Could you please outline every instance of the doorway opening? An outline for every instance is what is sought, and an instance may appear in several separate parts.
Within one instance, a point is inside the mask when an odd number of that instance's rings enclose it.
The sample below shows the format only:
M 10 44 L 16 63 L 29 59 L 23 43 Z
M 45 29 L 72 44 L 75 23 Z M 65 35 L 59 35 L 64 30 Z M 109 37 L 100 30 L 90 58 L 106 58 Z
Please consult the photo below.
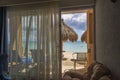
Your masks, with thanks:
M 84 10 L 78 10 L 62 11 L 61 14 L 61 18 L 62 34 L 62 73 L 64 73 L 69 70 L 80 70 L 85 71 L 88 66 L 93 62 L 93 53 L 94 55 L 93 50 L 93 9 L 86 9 Z

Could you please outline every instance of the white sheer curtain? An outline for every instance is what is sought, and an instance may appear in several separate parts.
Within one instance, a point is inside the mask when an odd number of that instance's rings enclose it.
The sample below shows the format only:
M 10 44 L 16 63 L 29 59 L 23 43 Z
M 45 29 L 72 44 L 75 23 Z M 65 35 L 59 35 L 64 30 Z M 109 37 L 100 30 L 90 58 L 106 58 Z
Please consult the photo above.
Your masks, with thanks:
M 8 10 L 8 23 L 10 35 L 9 49 L 10 54 L 9 59 L 9 69 L 12 79 L 21 80 L 60 80 L 60 65 L 60 55 L 61 57 L 60 50 L 60 38 L 59 15 L 59 7 L 58 9 L 57 4 L 56 2 L 54 3 L 49 3 L 45 5 L 39 6 L 38 5 L 33 7 L 29 6 L 25 7 L 21 6 L 17 7 L 10 7 Z

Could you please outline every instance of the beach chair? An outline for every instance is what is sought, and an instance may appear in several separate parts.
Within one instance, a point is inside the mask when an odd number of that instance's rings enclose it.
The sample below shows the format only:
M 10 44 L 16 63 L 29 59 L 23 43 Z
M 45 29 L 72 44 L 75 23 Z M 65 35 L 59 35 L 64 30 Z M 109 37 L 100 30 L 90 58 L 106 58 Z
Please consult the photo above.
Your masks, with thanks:
M 9 64 L 8 69 L 10 74 L 12 78 L 11 80 L 14 80 L 12 79 L 17 80 L 24 80 L 21 78 L 25 78 L 25 74 L 26 76 L 28 72 L 29 73 L 30 72 L 32 68 L 28 67 L 31 66 L 31 62 L 32 63 L 30 59 L 30 63 L 28 62 L 26 62 L 26 60 L 27 58 L 20 57 L 18 54 L 18 51 L 16 50 L 11 50 L 9 53 L 9 62 L 8 66 Z M 27 61 L 29 61 L 28 59 Z
M 20 64 L 21 62 L 22 64 L 22 60 L 19 55 L 18 56 L 17 50 L 11 50 L 9 53 L 9 62 L 11 66 Z
M 33 60 L 34 63 L 38 63 L 40 59 L 41 60 L 43 58 L 40 58 L 41 53 L 40 55 L 41 52 L 43 55 L 43 50 L 40 50 L 39 54 L 38 52 L 37 54 L 37 49 L 31 49 L 31 51 L 30 49 Z
M 73 59 L 70 60 L 73 61 L 74 61 L 74 69 L 76 69 L 76 64 L 79 64 L 84 65 L 84 68 L 87 62 L 87 58 L 86 53 L 83 53 L 79 52 L 81 53 L 76 52 L 72 54 L 73 58 Z
M 24 67 L 22 63 L 22 58 L 20 58 L 20 56 L 18 54 L 17 50 L 10 50 L 9 53 L 9 58 L 8 56 L 9 60 L 8 62 L 9 62 L 8 66 L 8 70 L 11 76 L 14 77 L 19 74 L 20 74 L 20 72 Z
M 31 51 L 32 59 L 33 57 L 33 62 L 37 62 L 37 51 L 38 50 L 34 49 L 29 50 Z

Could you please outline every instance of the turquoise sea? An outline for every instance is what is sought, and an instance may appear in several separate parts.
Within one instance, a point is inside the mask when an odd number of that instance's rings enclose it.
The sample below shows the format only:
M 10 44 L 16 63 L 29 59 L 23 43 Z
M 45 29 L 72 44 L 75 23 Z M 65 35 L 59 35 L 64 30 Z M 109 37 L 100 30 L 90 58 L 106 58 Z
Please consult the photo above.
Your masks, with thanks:
M 63 42 L 62 46 L 63 44 L 62 49 L 62 51 L 75 52 L 87 52 L 87 44 L 84 42 L 78 41 L 74 42 L 66 41 L 67 42 Z M 30 49 L 37 49 L 37 45 L 36 42 L 30 42 L 28 46 L 29 53 L 30 53 Z M 28 58 L 28 63 L 30 64 L 32 61 L 32 59 L 30 55 Z M 22 60 L 23 63 L 26 64 L 26 57 L 23 57 Z M 25 49 L 25 41 L 23 44 L 23 49 Z
M 63 44 L 62 49 L 62 51 L 75 52 L 87 52 L 87 44 L 84 42 L 78 41 L 74 42 L 66 41 L 67 42 L 63 42 L 62 46 Z M 31 49 L 37 49 L 37 43 L 35 42 L 30 42 L 28 45 L 28 47 L 29 53 Z M 23 43 L 23 49 L 25 49 L 25 43 Z
M 67 41 L 63 43 L 63 51 L 76 52 L 87 52 L 87 44 L 84 42 L 79 41 L 73 42 Z

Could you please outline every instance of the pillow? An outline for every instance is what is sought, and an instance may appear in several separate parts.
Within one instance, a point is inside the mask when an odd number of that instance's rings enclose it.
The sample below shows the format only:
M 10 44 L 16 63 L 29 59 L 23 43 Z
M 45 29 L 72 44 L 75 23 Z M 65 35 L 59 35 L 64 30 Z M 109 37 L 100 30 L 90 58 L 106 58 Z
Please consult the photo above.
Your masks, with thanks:
M 93 68 L 96 64 L 100 64 L 96 61 L 95 61 L 89 65 L 87 69 L 87 74 L 86 72 L 83 76 L 84 80 L 90 80 L 91 76 L 93 72 Z
M 96 64 L 93 68 L 93 72 L 91 76 L 91 79 L 89 80 L 97 80 L 101 78 L 102 76 L 106 75 L 110 75 L 111 74 L 109 69 L 102 64 L 98 63 L 100 64 Z
M 92 62 L 94 63 L 91 63 L 87 69 L 88 74 L 91 75 L 92 75 L 93 71 L 93 67 L 97 64 L 100 64 L 96 61 Z
M 74 71 L 69 71 L 65 72 L 65 73 L 63 77 L 66 75 L 68 75 L 72 78 L 77 78 L 81 80 L 83 80 L 83 79 L 82 75 Z
M 83 79 L 84 80 L 90 80 L 90 76 L 91 77 L 89 73 L 88 75 L 87 71 L 85 74 L 84 72 Z
M 62 80 L 72 80 L 72 79 L 69 75 L 65 75 Z
M 78 78 L 72 78 L 72 80 L 81 80 Z
M 98 80 L 112 80 L 106 75 L 102 77 Z

